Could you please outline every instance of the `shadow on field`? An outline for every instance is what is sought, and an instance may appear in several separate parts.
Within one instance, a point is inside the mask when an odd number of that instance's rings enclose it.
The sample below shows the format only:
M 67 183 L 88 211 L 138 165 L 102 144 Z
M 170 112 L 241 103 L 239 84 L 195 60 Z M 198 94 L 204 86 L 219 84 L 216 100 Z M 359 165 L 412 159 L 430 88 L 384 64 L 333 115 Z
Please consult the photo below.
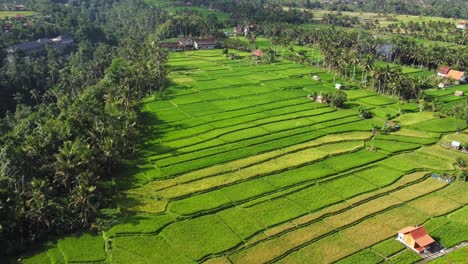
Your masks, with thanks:
M 164 145 L 164 143 L 160 143 L 160 139 L 164 137 L 163 129 L 171 127 L 175 127 L 177 129 L 183 129 L 183 126 L 175 126 L 162 120 L 157 117 L 157 110 L 152 111 L 140 111 L 138 125 L 139 135 L 135 149 L 135 152 L 125 160 L 121 166 L 117 171 L 119 171 L 116 184 L 118 190 L 122 190 L 140 186 L 157 177 L 151 177 L 151 172 L 155 170 L 155 160 L 150 158 L 163 153 L 170 153 L 176 156 L 177 152 L 176 149 Z M 155 95 L 155 100 L 170 100 L 173 96 L 174 92 L 167 89 Z M 164 87 L 169 87 L 174 83 L 167 81 Z

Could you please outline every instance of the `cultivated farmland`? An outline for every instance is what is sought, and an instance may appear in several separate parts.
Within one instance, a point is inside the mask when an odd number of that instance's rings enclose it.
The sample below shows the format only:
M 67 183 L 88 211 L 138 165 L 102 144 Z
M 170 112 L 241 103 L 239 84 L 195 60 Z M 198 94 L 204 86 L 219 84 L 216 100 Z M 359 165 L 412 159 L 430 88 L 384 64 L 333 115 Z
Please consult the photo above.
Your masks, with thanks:
M 468 239 L 466 228 L 466 184 L 459 182 L 449 184 L 430 177 L 430 172 L 453 172 L 454 153 L 441 151 L 437 143 L 443 135 L 465 128 L 463 123 L 451 118 L 439 119 L 427 113 L 399 113 L 400 132 L 374 136 L 371 132 L 373 125 L 383 126 L 385 119 L 381 113 L 368 120 L 361 119 L 353 108 L 338 109 L 311 101 L 306 96 L 310 91 L 327 92 L 334 90 L 333 76 L 323 71 L 283 61 L 267 65 L 254 65 L 246 60 L 230 60 L 222 56 L 220 51 L 170 53 L 168 65 L 171 86 L 162 93 L 146 99 L 141 106 L 146 122 L 144 140 L 136 157 L 129 161 L 117 186 L 123 190 L 118 207 L 126 216 L 116 220 L 108 231 L 94 236 L 89 234 L 61 239 L 44 251 L 24 261 L 77 262 L 145 263 L 191 263 L 195 262 L 218 263 L 376 263 L 383 261 L 406 263 L 417 261 L 419 257 L 392 239 L 398 230 L 408 225 L 428 224 L 431 233 L 449 246 Z M 375 111 L 398 108 L 398 99 L 378 95 L 369 91 L 347 90 L 350 105 L 361 104 Z M 328 81 L 315 81 L 308 75 L 311 71 Z M 419 110 L 416 104 L 408 104 L 402 108 Z

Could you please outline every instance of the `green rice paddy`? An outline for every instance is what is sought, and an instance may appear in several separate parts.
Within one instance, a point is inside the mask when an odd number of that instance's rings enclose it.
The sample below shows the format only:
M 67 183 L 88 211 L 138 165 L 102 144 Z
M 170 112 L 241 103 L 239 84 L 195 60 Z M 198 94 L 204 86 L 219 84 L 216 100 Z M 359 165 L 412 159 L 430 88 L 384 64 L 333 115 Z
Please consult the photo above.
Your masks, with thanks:
M 118 208 L 122 215 L 108 230 L 96 235 L 84 234 L 62 238 L 29 257 L 22 258 L 25 263 L 193 263 L 197 262 L 218 263 L 378 263 L 385 261 L 392 263 L 410 263 L 420 260 L 418 256 L 394 240 L 397 231 L 405 226 L 426 224 L 431 233 L 447 247 L 468 239 L 466 182 L 450 184 L 428 177 L 434 171 L 452 172 L 454 159 L 450 150 L 442 151 L 437 143 L 444 134 L 466 129 L 464 124 L 453 118 L 439 119 L 408 104 L 402 106 L 414 113 L 403 114 L 396 119 L 402 126 L 401 131 L 387 135 L 372 135 L 372 125 L 383 126 L 386 112 L 401 108 L 398 100 L 362 90 L 346 90 L 351 105 L 360 104 L 371 107 L 377 113 L 373 119 L 363 121 L 354 108 L 338 109 L 314 102 L 305 97 L 313 91 L 333 90 L 333 77 L 324 71 L 283 61 L 267 65 L 255 65 L 246 60 L 232 61 L 222 56 L 219 50 L 176 53 L 171 53 L 168 64 L 173 85 L 162 93 L 147 98 L 141 105 L 147 128 L 138 156 L 126 162 L 127 170 L 118 178 L 117 185 L 122 190 Z M 310 71 L 318 73 L 323 81 L 313 81 L 309 75 Z

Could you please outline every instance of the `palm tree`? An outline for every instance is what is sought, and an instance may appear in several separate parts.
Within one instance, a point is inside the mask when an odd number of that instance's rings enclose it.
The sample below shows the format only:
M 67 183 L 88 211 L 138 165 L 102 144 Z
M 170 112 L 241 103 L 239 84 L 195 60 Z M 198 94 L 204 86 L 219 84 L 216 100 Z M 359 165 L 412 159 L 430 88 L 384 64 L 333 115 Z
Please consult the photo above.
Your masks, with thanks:
M 55 156 L 55 161 L 53 165 L 55 169 L 55 174 L 54 181 L 61 184 L 64 188 L 65 192 L 69 194 L 72 192 L 73 185 L 77 184 L 76 183 L 76 178 L 81 172 L 86 171 L 86 166 L 90 159 L 91 161 L 91 153 L 90 148 L 79 141 L 72 142 L 66 141 Z
M 81 222 L 85 225 L 89 223 L 93 215 L 98 212 L 96 207 L 98 195 L 97 195 L 95 186 L 87 186 L 87 184 L 80 184 L 73 192 L 70 198 L 71 201 L 69 205 L 70 209 L 75 212 L 79 214 Z
M 353 66 L 353 75 L 352 79 L 355 80 L 356 74 L 356 66 L 360 64 L 361 60 L 360 61 L 360 57 L 357 51 L 358 50 L 352 50 L 350 51 L 349 56 L 349 61 Z
M 361 82 L 364 82 L 364 86 L 367 86 L 367 80 L 368 74 L 372 72 L 375 58 L 374 57 L 374 56 L 370 54 L 366 54 L 362 60 L 360 62 L 361 67 L 363 68 L 363 72 L 362 73 L 363 75 L 361 79 Z

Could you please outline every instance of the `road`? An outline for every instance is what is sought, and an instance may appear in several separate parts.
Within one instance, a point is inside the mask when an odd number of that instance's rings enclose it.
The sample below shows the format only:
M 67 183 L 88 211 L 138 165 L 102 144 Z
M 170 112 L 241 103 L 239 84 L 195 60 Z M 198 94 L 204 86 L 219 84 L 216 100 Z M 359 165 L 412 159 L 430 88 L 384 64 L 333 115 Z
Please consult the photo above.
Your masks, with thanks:
M 463 242 L 461 243 L 448 249 L 444 249 L 434 254 L 433 254 L 426 258 L 416 263 L 421 264 L 426 263 L 440 257 L 445 255 L 458 249 L 461 248 L 468 246 L 468 242 Z

